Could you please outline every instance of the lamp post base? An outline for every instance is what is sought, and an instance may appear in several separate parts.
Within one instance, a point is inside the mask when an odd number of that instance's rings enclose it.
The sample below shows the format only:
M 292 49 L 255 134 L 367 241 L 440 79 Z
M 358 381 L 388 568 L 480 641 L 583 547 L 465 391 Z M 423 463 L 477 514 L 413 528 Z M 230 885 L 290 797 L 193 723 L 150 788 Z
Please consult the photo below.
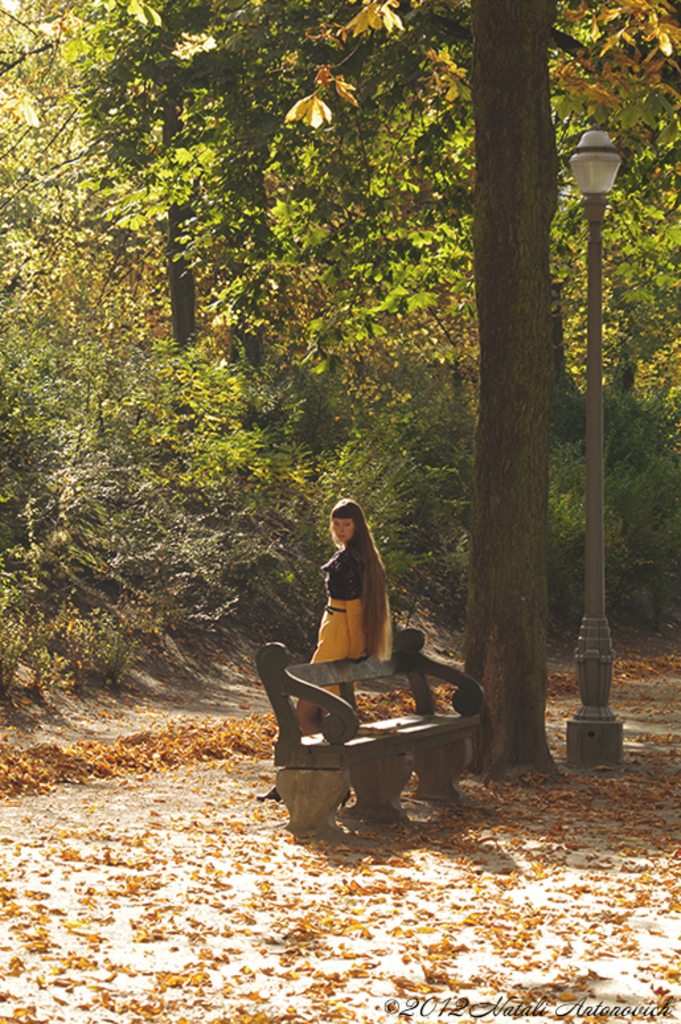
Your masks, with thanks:
M 623 764 L 623 722 L 613 721 L 574 719 L 567 722 L 567 759 L 568 763 L 584 767 L 593 767 L 598 765 L 615 766 Z
M 582 705 L 567 724 L 567 759 L 569 763 L 584 767 L 592 767 L 598 765 L 620 765 L 623 761 L 623 722 L 617 721 L 608 703 L 612 680 L 614 655 L 607 618 L 603 615 L 585 615 L 582 620 L 580 634 L 575 652 L 580 694 Z

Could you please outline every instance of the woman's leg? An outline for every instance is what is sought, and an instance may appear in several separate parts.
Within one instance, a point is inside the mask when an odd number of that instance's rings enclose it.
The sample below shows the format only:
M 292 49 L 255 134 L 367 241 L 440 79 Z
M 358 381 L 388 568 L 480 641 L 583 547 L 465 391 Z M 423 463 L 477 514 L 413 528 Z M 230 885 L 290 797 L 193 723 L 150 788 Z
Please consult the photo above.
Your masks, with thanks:
M 320 727 L 322 715 L 322 709 L 310 702 L 300 698 L 297 705 L 297 713 L 299 722 L 303 735 L 311 735 L 320 731 Z
M 312 663 L 338 660 L 348 656 L 349 644 L 347 625 L 347 616 L 344 611 L 339 610 L 333 611 L 327 608 L 321 622 L 317 647 L 312 658 Z M 319 732 L 323 711 L 313 703 L 299 698 L 297 706 L 298 719 L 303 735 L 311 735 Z

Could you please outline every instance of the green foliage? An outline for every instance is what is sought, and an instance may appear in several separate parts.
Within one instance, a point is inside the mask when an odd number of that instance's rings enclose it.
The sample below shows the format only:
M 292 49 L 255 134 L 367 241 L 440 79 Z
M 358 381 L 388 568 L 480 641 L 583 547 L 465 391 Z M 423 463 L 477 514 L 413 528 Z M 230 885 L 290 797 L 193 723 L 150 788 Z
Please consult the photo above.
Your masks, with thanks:
M 293 0 L 221 5 L 83 2 L 78 4 L 82 33 L 67 16 L 57 33 L 36 9 L 13 43 L 18 53 L 32 34 L 51 45 L 8 75 L 11 89 L 29 102 L 19 134 L 14 108 L 1 117 L 0 272 L 0 551 L 14 574 L 1 621 L 4 686 L 10 687 L 23 660 L 40 686 L 69 671 L 81 679 L 95 668 L 119 682 L 134 662 L 136 638 L 190 624 L 207 627 L 238 614 L 262 636 L 310 647 L 322 598 L 319 565 L 328 552 L 325 515 L 340 493 L 363 502 L 385 558 L 396 604 L 410 606 L 427 579 L 459 610 L 464 605 L 477 355 L 471 250 L 474 170 L 473 123 L 467 79 L 471 50 L 468 4 L 416 4 L 404 19 L 405 33 L 354 41 L 341 53 L 318 25 L 326 14 L 335 25 L 357 13 L 355 4 L 325 9 Z M 624 34 L 614 50 L 601 44 L 625 26 L 626 12 L 613 10 L 594 41 L 589 10 L 601 18 L 600 4 L 559 3 L 559 27 L 585 46 L 579 59 L 558 50 L 552 55 L 557 141 L 563 164 L 561 207 L 554 222 L 553 273 L 559 285 L 566 371 L 575 386 L 555 402 L 550 509 L 549 567 L 552 606 L 568 616 L 580 610 L 583 556 L 583 379 L 586 226 L 566 162 L 587 120 L 599 116 L 626 158 L 606 216 L 605 362 L 612 393 L 606 406 L 606 535 L 610 601 L 658 618 L 679 597 L 678 414 L 679 137 L 669 100 L 673 67 L 645 60 L 637 72 Z M 197 281 L 201 343 L 182 353 L 170 346 L 164 239 L 170 203 L 190 209 L 182 244 Z M 334 121 L 318 133 L 283 120 L 320 65 L 339 69 L 356 87 L 359 109 L 328 95 Z M 107 613 L 93 613 L 83 594 L 99 593 Z M 176 132 L 168 133 L 168 110 L 180 117 Z
M 585 465 L 583 455 L 577 446 L 554 444 L 550 464 L 548 536 L 548 582 L 550 606 L 561 619 L 578 615 L 583 603 L 584 577 L 584 479 Z
M 385 364 L 370 384 L 365 380 L 356 387 L 358 396 L 344 422 L 354 424 L 351 432 L 339 432 L 335 447 L 326 449 L 317 488 L 321 506 L 329 509 L 341 495 L 353 495 L 366 509 L 393 586 L 393 604 L 413 604 L 414 588 L 423 589 L 424 578 L 431 577 L 431 591 L 444 585 L 447 599 L 462 602 L 465 591 L 465 559 L 461 558 L 466 545 L 472 460 L 473 413 L 467 391 L 447 366 L 427 366 L 424 360 L 404 361 L 398 366 Z
M 67 662 L 77 683 L 83 683 L 86 670 L 99 669 L 112 685 L 120 685 L 136 662 L 137 643 L 115 617 L 96 608 L 84 616 L 68 597 L 61 605 L 51 625 L 51 638 L 65 650 Z
M 206 627 L 238 613 L 261 624 L 269 619 L 283 623 L 299 646 L 310 644 L 323 594 L 318 566 L 329 551 L 324 519 L 338 492 L 351 492 L 366 505 L 398 594 L 413 570 L 431 565 L 456 567 L 454 590 L 461 594 L 472 442 L 472 416 L 468 391 L 447 362 L 431 364 L 423 357 L 394 361 L 390 349 L 378 349 L 375 357 L 340 363 L 334 376 L 321 378 L 310 363 L 289 364 L 279 351 L 260 368 L 209 356 L 199 347 L 182 352 L 161 343 L 146 351 L 121 347 L 115 360 L 111 351 L 82 341 L 67 347 L 43 334 L 24 335 L 20 346 L 9 322 L 0 345 L 0 372 L 13 414 L 6 421 L 6 498 L 14 511 L 4 545 L 7 557 L 38 594 L 97 588 L 116 605 L 126 631 L 160 633 L 186 622 Z M 61 602 L 56 636 L 77 680 L 95 664 L 113 676 L 120 671 L 108 663 L 125 661 L 125 649 L 103 634 L 96 621 Z
M 681 410 L 675 393 L 642 395 L 611 390 L 606 393 L 604 407 L 605 526 L 606 586 L 608 603 L 613 608 L 628 609 L 651 619 L 656 626 L 681 600 L 681 458 L 679 454 Z M 579 614 L 583 599 L 584 530 L 584 396 L 574 391 L 558 395 L 554 420 L 549 521 L 549 589 L 554 611 L 563 616 Z
M 21 659 L 26 649 L 26 628 L 23 613 L 11 608 L 7 598 L 4 593 L 0 601 L 0 696 L 6 695 L 15 680 Z
M 113 617 L 96 608 L 88 614 L 82 614 L 69 597 L 50 602 L 47 614 L 45 596 L 34 580 L 24 574 L 3 572 L 0 576 L 0 695 L 7 698 L 19 677 L 19 670 L 22 665 L 24 681 L 29 683 L 31 689 L 41 692 L 55 685 L 62 685 L 72 680 L 82 685 L 86 671 L 98 668 L 111 683 L 120 683 L 135 662 L 136 643 Z
M 123 682 L 136 661 L 137 644 L 126 636 L 117 625 L 113 618 L 109 617 L 100 624 L 96 654 L 96 662 L 112 685 L 118 685 Z
M 73 606 L 69 600 L 61 606 L 54 624 L 57 637 L 62 640 L 65 646 L 67 659 L 72 669 L 77 682 L 82 683 L 84 671 L 95 661 L 97 642 L 97 632 L 93 621 L 89 618 L 82 617 Z
M 41 611 L 32 600 L 34 580 L 1 570 L 0 575 L 0 696 L 7 698 L 19 676 L 19 669 L 22 664 L 29 665 L 34 687 L 41 691 L 58 680 L 61 659 L 48 648 L 53 631 Z

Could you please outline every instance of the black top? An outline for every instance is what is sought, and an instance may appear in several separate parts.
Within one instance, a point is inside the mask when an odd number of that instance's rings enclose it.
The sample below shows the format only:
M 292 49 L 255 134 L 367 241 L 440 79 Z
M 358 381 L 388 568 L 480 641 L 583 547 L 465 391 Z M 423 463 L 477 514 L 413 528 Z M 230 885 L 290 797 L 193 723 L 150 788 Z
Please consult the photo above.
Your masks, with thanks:
M 346 548 L 342 548 L 325 564 L 321 567 L 325 575 L 325 586 L 329 598 L 346 601 L 360 598 L 362 594 L 362 583 L 359 563 Z

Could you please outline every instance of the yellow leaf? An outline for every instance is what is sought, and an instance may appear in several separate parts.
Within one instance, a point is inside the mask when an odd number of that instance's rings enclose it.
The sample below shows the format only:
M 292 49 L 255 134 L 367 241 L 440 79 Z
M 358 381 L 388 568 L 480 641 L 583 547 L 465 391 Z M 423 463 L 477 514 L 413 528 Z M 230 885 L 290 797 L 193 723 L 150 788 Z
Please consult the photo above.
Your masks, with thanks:
M 402 31 L 403 29 L 403 23 L 397 14 L 390 10 L 388 3 L 381 5 L 380 14 L 386 29 L 389 33 L 395 30 Z
M 330 108 L 315 94 L 312 98 L 307 110 L 305 118 L 308 124 L 315 128 L 319 127 L 325 122 L 330 123 L 332 120 L 332 114 Z
M 17 109 L 25 123 L 33 127 L 38 127 L 40 123 L 36 110 L 30 100 L 26 96 L 22 96 L 17 105 Z
M 359 106 L 358 102 L 353 94 L 356 88 L 353 84 L 346 82 L 342 76 L 338 76 L 335 80 L 336 91 L 341 98 L 346 100 L 355 106 Z
M 353 37 L 362 34 L 371 28 L 381 28 L 381 20 L 377 17 L 375 9 L 377 4 L 371 3 L 366 7 L 357 15 L 344 27 L 343 32 L 346 33 L 352 31 Z
M 399 0 L 387 0 L 383 4 L 372 0 L 342 29 L 345 36 L 350 32 L 355 36 L 362 34 L 370 29 L 379 29 L 383 26 L 389 33 L 395 30 L 403 30 L 403 25 L 401 19 L 391 8 L 398 6 Z
M 305 119 L 308 109 L 314 96 L 310 95 L 296 102 L 289 110 L 286 115 L 285 120 L 287 122 Z
M 658 37 L 660 48 L 666 56 L 670 56 L 672 53 L 672 46 L 670 38 L 664 31 L 660 31 Z

